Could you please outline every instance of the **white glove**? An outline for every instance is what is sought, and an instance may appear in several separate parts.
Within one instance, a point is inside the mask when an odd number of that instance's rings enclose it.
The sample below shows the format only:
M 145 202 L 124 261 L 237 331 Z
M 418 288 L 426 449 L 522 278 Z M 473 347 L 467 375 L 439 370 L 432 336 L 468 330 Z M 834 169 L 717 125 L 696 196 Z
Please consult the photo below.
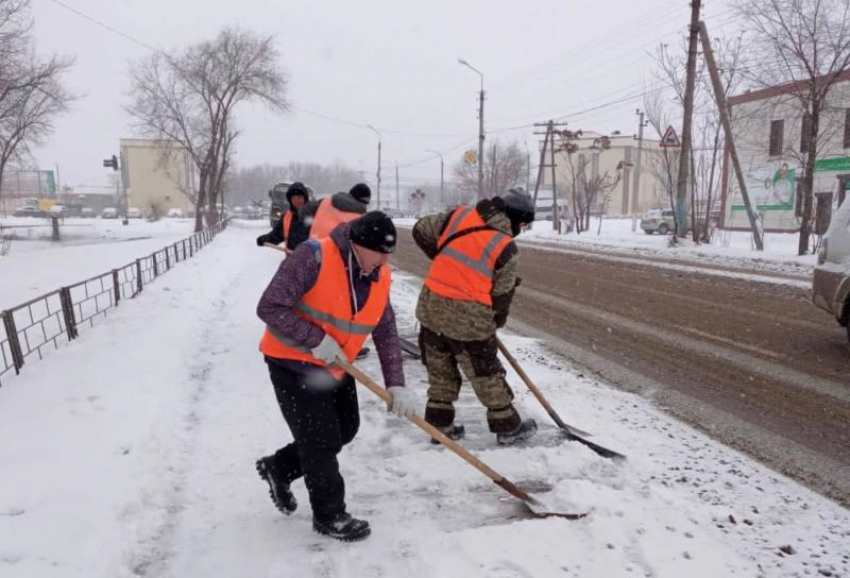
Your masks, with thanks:
M 387 410 L 399 417 L 409 417 L 415 413 L 416 397 L 412 391 L 405 387 L 401 386 L 391 386 L 386 389 L 392 397 L 392 403 Z
M 312 355 L 318 359 L 330 365 L 334 364 L 337 357 L 344 358 L 343 353 L 339 345 L 334 338 L 327 334 L 326 334 L 319 345 L 311 349 Z

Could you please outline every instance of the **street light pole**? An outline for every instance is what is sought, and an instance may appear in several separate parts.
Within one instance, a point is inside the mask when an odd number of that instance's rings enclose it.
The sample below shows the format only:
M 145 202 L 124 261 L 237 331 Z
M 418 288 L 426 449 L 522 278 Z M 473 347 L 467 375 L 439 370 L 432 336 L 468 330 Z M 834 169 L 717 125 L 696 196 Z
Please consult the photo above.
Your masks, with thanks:
M 479 141 L 478 164 L 478 196 L 479 200 L 484 198 L 483 181 L 484 144 L 485 137 L 484 130 L 484 94 L 483 74 L 463 59 L 459 58 L 458 61 L 461 65 L 468 67 L 479 75 L 480 79 L 479 106 Z
M 381 187 L 381 156 L 382 142 L 381 133 L 370 124 L 369 123 L 368 128 L 375 132 L 378 137 L 378 158 L 376 175 L 377 187 L 376 195 L 377 201 L 377 209 L 380 210 L 381 208 L 381 193 L 380 195 Z
M 426 149 L 426 152 L 431 152 L 436 154 L 440 156 L 441 165 L 440 198 L 441 208 L 445 208 L 444 187 L 444 162 L 442 153 L 439 151 L 431 149 Z

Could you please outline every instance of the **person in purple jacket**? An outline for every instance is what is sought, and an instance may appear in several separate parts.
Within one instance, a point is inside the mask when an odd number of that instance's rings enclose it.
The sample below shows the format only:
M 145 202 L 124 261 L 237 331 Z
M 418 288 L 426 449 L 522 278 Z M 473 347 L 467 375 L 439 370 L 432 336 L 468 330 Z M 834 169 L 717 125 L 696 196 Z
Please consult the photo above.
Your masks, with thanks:
M 297 503 L 290 486 L 297 478 L 304 477 L 313 513 L 314 531 L 345 541 L 358 541 L 371 534 L 368 522 L 354 518 L 346 511 L 344 481 L 340 473 L 337 457 L 343 446 L 351 442 L 359 429 L 359 409 L 355 384 L 351 377 L 333 369 L 333 360 L 346 357 L 334 336 L 338 325 L 362 336 L 370 330 L 380 360 L 384 381 L 393 400 L 389 410 L 399 416 L 412 415 L 415 401 L 411 391 L 405 388 L 401 348 L 388 291 L 389 275 L 387 257 L 395 249 L 396 233 L 392 222 L 384 213 L 373 211 L 351 222 L 336 226 L 329 239 L 305 241 L 282 263 L 258 304 L 257 314 L 267 327 L 261 345 L 279 406 L 292 434 L 293 442 L 255 463 L 259 476 L 269 484 L 271 497 L 276 507 L 286 515 L 296 510 Z M 325 297 L 317 298 L 317 293 L 334 295 L 349 300 L 352 318 L 340 320 L 315 309 L 328 303 Z M 320 279 L 334 285 L 311 293 Z M 360 317 L 370 315 L 373 320 L 367 325 Z

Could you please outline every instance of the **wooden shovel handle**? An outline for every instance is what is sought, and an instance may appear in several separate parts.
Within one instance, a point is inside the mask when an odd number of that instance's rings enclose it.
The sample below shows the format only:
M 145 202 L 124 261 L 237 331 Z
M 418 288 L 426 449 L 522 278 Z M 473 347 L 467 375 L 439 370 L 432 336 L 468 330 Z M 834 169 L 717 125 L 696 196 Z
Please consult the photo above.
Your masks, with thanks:
M 500 351 L 520 377 L 521 377 L 529 389 L 551 416 L 554 412 L 554 410 L 540 391 L 507 348 L 497 337 L 497 344 Z
M 528 494 L 513 483 L 500 475 L 484 463 L 438 429 L 427 422 L 417 414 L 413 414 L 407 417 L 412 422 L 446 447 L 489 478 L 495 483 L 516 497 L 527 502 L 531 499 Z M 367 375 L 346 361 L 338 357 L 336 363 L 350 375 L 388 404 L 392 404 L 392 396 L 387 390 L 379 385 Z

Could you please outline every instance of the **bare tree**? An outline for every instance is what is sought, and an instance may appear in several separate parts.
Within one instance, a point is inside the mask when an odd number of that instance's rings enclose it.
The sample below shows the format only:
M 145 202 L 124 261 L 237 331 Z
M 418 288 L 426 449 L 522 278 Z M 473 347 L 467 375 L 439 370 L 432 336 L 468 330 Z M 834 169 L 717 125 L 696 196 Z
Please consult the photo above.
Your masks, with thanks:
M 828 108 L 828 98 L 840 74 L 850 71 L 850 4 L 845 0 L 744 0 L 735 7 L 748 24 L 752 58 L 746 76 L 756 86 L 766 87 L 788 84 L 788 95 L 794 100 L 806 121 L 803 125 L 808 134 L 803 137 L 808 143 L 807 149 L 800 157 L 803 172 L 802 185 L 802 213 L 798 251 L 800 255 L 808 253 L 813 219 L 813 192 L 815 167 L 823 142 L 824 116 Z
M 196 230 L 202 229 L 204 216 L 209 226 L 218 220 L 217 204 L 230 167 L 234 143 L 239 134 L 235 127 L 234 110 L 243 102 L 258 102 L 279 113 L 287 109 L 287 76 L 278 65 L 279 55 L 272 36 L 261 37 L 251 32 L 233 28 L 225 28 L 214 38 L 172 53 L 155 53 L 131 67 L 131 101 L 126 108 L 144 135 L 168 141 L 170 146 L 186 150 L 198 175 L 198 186 L 194 201 L 196 205 Z M 172 154 L 172 150 L 165 150 L 164 155 Z
M 35 53 L 31 32 L 32 24 L 29 0 L 0 0 L 0 201 L 2 197 L 3 174 L 10 162 L 20 161 L 29 156 L 33 147 L 42 143 L 53 132 L 55 117 L 68 110 L 73 97 L 62 84 L 61 77 L 73 64 L 73 58 L 52 55 L 45 59 Z
M 513 187 L 525 185 L 526 181 L 527 159 L 526 153 L 520 149 L 519 143 L 514 141 L 504 146 L 497 140 L 485 153 L 484 168 L 484 191 L 487 196 L 498 195 Z M 461 161 L 453 167 L 453 171 L 457 181 L 456 192 L 461 202 L 467 202 L 477 195 L 478 179 L 478 171 L 477 166 Z
M 651 155 L 648 160 L 649 170 L 662 184 L 663 188 L 662 194 L 656 200 L 659 207 L 669 203 L 671 209 L 675 207 L 674 199 L 678 175 L 679 160 L 679 150 L 671 148 L 661 148 L 659 154 Z M 667 126 L 672 126 L 672 116 L 668 105 L 658 93 L 647 93 L 644 97 L 644 105 L 647 122 L 660 140 L 663 136 Z
M 709 224 L 722 187 L 720 169 L 725 148 L 725 142 L 718 111 L 712 96 L 712 89 L 702 61 L 697 67 L 697 83 L 694 97 L 695 105 L 694 135 L 689 162 L 690 213 L 692 236 L 694 242 L 708 241 Z M 644 104 L 649 124 L 660 140 L 668 127 L 681 120 L 684 99 L 686 50 L 671 52 L 667 44 L 660 44 L 653 56 L 657 64 L 656 76 L 660 83 L 672 91 L 673 97 L 665 100 L 657 91 L 646 91 Z M 716 52 L 727 96 L 736 90 L 741 82 L 741 63 L 743 44 L 739 37 L 729 40 L 715 40 Z M 662 182 L 671 203 L 671 208 L 676 208 L 673 199 L 678 176 L 679 150 L 663 148 L 650 162 L 651 169 Z
M 283 181 L 299 181 L 310 187 L 316 196 L 324 196 L 340 191 L 346 191 L 362 179 L 359 172 L 338 161 L 327 165 L 316 163 L 292 162 L 285 165 L 258 165 L 238 169 L 232 172 L 229 181 L 229 188 L 231 204 L 238 205 L 246 205 L 254 201 L 262 201 L 267 199 L 267 193 L 275 183 Z

